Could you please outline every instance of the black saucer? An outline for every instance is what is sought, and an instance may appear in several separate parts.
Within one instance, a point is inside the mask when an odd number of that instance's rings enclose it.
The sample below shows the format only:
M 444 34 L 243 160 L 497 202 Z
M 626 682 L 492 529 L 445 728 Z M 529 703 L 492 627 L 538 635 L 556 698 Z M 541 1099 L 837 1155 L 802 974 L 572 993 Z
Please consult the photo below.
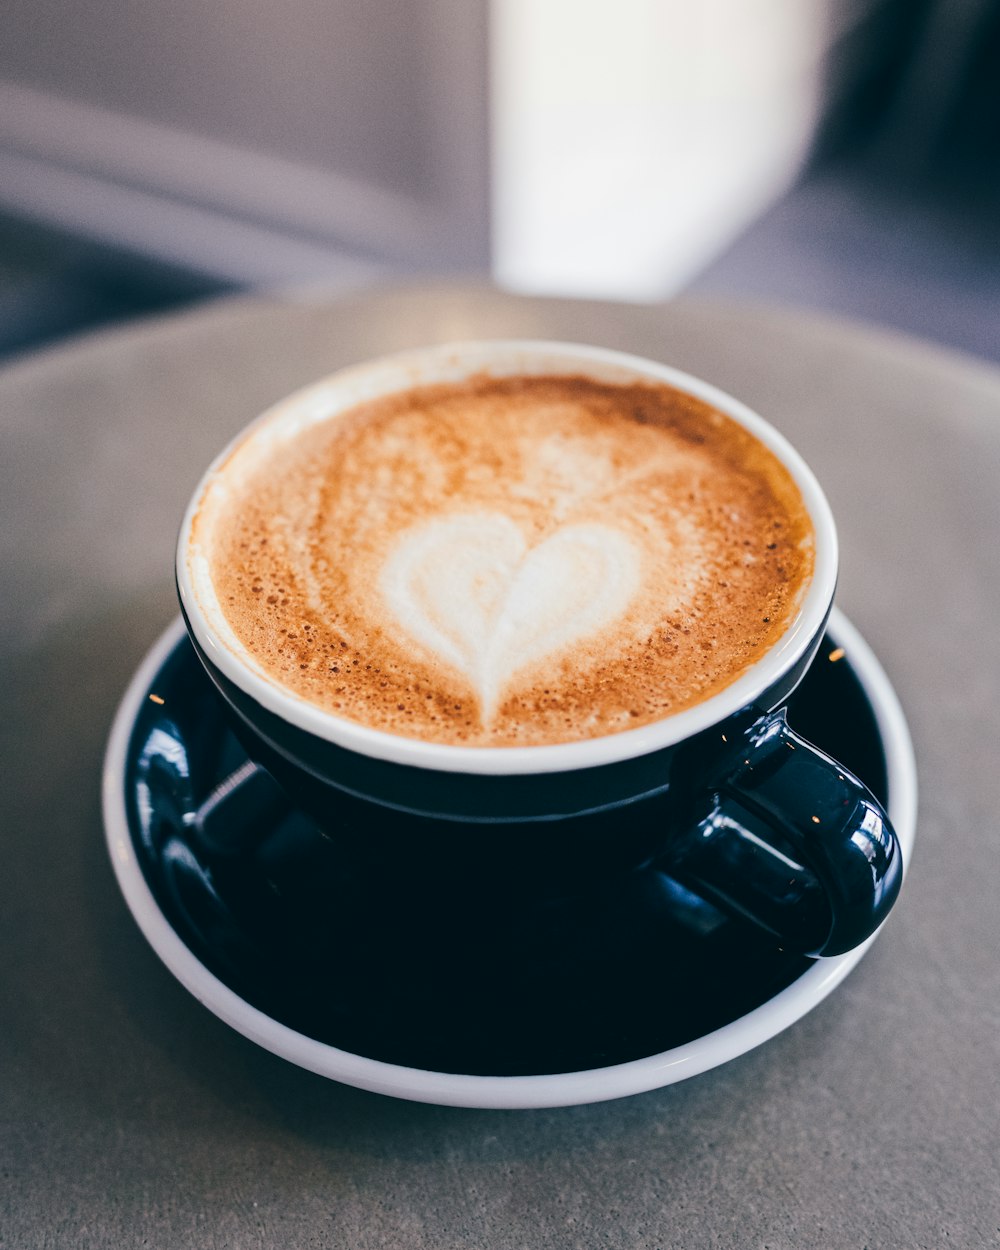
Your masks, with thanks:
M 439 964 L 419 970 L 401 960 L 399 975 L 374 986 L 359 954 L 380 938 L 351 905 L 351 883 L 345 881 L 342 897 L 312 900 L 324 921 L 318 928 L 308 921 L 301 877 L 292 888 L 274 867 L 272 849 L 316 842 L 305 818 L 289 808 L 264 773 L 252 783 L 255 820 L 267 811 L 268 832 L 255 859 L 208 850 L 196 831 L 224 780 L 251 765 L 226 727 L 218 698 L 184 636 L 171 648 L 146 689 L 131 729 L 121 772 L 127 833 L 148 888 L 166 921 L 197 961 L 240 998 L 298 1034 L 367 1058 L 435 1072 L 516 1076 L 600 1069 L 672 1050 L 723 1027 L 768 1002 L 812 968 L 814 961 L 784 952 L 767 935 L 721 914 L 654 869 L 635 874 L 606 895 L 597 914 L 552 917 L 551 931 L 526 933 L 516 978 L 465 959 L 460 939 L 442 942 Z M 878 723 L 864 687 L 834 635 L 827 634 L 816 660 L 788 706 L 791 725 L 860 776 L 883 803 L 889 803 L 887 761 Z

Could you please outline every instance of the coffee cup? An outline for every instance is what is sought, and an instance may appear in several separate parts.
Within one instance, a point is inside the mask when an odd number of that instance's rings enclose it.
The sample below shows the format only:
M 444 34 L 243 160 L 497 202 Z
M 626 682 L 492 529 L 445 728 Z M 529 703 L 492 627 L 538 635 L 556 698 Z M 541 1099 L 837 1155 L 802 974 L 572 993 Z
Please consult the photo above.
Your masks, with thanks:
M 606 897 L 653 869 L 690 895 L 807 956 L 833 956 L 864 942 L 889 913 L 902 879 L 901 851 L 883 808 L 855 776 L 795 734 L 782 709 L 816 654 L 833 601 L 839 556 L 832 512 L 812 472 L 778 431 L 736 399 L 673 368 L 616 352 L 568 343 L 464 342 L 409 352 L 346 369 L 290 397 L 257 419 L 220 454 L 196 488 L 180 529 L 175 576 L 189 636 L 251 761 L 199 832 L 211 854 L 260 872 L 262 907 L 284 895 L 281 924 L 296 931 L 289 947 L 351 943 L 350 961 L 369 985 L 433 966 L 445 994 L 473 963 L 509 980 L 542 963 L 565 921 L 579 947 Z M 265 849 L 272 779 L 302 819 L 284 839 Z

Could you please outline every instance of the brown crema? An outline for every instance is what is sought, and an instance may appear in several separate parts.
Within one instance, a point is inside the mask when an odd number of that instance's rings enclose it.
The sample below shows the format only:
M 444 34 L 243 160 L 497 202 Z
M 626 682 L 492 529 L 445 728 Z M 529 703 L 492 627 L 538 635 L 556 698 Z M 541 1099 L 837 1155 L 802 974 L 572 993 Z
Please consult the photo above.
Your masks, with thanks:
M 690 707 L 731 684 L 781 637 L 797 612 L 813 572 L 813 532 L 800 492 L 782 463 L 740 424 L 701 401 L 662 383 L 613 384 L 578 376 L 479 376 L 460 382 L 417 387 L 311 423 L 293 422 L 284 411 L 249 433 L 214 474 L 195 517 L 190 552 L 206 560 L 219 605 L 233 632 L 268 678 L 316 707 L 376 729 L 436 743 L 481 746 L 544 745 L 590 739 L 648 724 Z

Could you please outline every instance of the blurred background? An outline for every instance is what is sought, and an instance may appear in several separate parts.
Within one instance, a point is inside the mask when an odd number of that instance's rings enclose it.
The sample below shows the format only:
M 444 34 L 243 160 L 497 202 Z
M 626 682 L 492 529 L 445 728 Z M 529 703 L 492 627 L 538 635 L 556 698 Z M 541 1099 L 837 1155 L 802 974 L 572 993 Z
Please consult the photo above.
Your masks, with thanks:
M 1000 232 L 1000 4 L 995 0 L 561 0 L 233 0 L 171 0 L 6 0 L 0 58 L 0 356 L 7 357 L 73 333 L 235 291 L 315 288 L 330 292 L 429 276 L 487 276 L 516 292 L 650 301 L 692 291 L 826 309 L 905 330 L 999 360 Z

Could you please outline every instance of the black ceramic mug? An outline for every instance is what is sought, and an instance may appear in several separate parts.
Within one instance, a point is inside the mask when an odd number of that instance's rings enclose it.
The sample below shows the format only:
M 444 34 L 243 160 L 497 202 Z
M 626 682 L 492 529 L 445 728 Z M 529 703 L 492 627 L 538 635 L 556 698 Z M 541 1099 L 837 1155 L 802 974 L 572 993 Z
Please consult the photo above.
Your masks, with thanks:
M 816 956 L 839 954 L 863 942 L 882 922 L 895 900 L 902 877 L 901 852 L 884 810 L 859 780 L 793 732 L 784 719 L 784 704 L 815 656 L 833 600 L 837 574 L 837 538 L 829 506 L 811 471 L 785 439 L 759 416 L 715 388 L 663 365 L 596 348 L 551 343 L 497 342 L 429 348 L 342 371 L 266 412 L 221 454 L 196 489 L 182 527 L 175 566 L 181 604 L 192 643 L 224 700 L 245 750 L 309 820 L 283 841 L 262 851 L 271 784 L 255 769 L 242 773 L 200 831 L 213 855 L 259 862 L 262 908 L 280 896 L 303 941 L 349 943 L 366 979 L 398 975 L 400 968 L 447 966 L 454 977 L 473 964 L 516 978 L 519 968 L 544 966 L 551 945 L 586 947 L 588 925 L 607 897 L 652 868 L 686 890 L 774 937 L 783 947 Z M 419 385 L 456 380 L 485 370 L 500 375 L 582 373 L 606 381 L 664 382 L 708 403 L 744 427 L 779 459 L 801 492 L 815 535 L 814 569 L 797 611 L 779 638 L 728 686 L 686 709 L 639 728 L 575 742 L 523 747 L 465 747 L 429 742 L 369 727 L 311 704 L 269 676 L 232 630 L 220 606 L 194 526 L 205 499 L 243 449 L 280 457 L 282 440 L 309 422 L 331 418 L 361 402 Z

